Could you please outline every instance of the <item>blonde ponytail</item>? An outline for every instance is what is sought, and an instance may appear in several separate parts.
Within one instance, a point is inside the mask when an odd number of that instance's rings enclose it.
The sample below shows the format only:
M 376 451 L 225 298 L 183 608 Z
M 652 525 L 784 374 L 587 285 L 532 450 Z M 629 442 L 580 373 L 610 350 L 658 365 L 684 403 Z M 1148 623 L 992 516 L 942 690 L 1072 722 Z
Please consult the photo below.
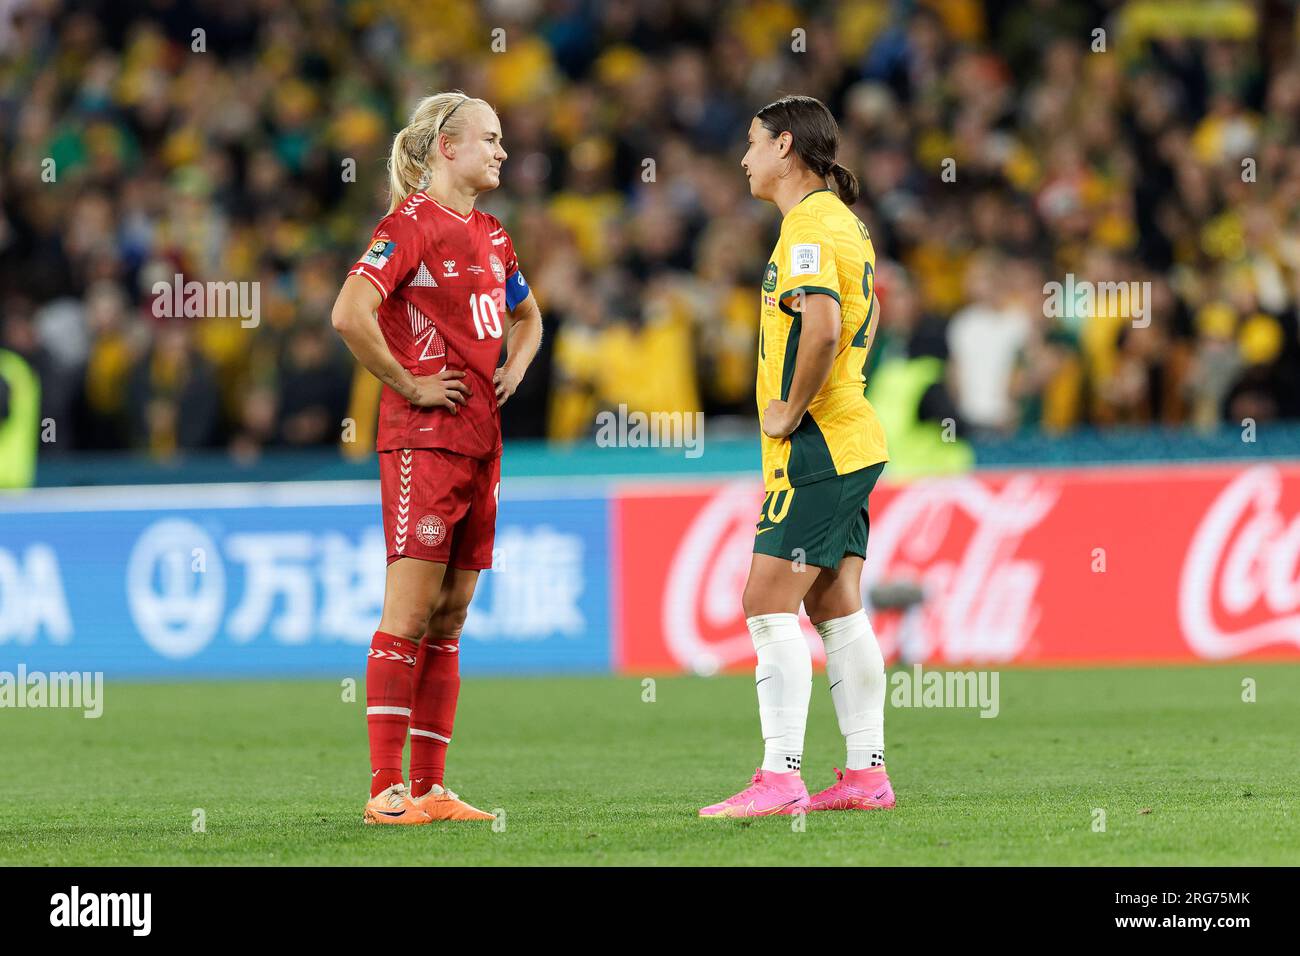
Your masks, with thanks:
M 472 98 L 459 90 L 434 94 L 422 99 L 412 112 L 409 123 L 397 133 L 394 139 L 388 162 L 390 202 L 388 211 L 390 215 L 410 195 L 429 185 L 438 137 L 444 133 L 454 140 L 462 133 L 465 113 L 461 108 L 468 103 L 489 106 L 484 100 Z

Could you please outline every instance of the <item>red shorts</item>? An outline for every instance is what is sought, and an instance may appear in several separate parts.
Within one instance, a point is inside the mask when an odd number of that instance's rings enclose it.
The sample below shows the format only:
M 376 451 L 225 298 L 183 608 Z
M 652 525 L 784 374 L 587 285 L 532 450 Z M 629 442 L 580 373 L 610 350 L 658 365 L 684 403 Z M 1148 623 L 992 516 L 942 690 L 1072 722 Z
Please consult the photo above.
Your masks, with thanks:
M 379 452 L 382 509 L 389 564 L 402 557 L 414 557 L 468 570 L 480 570 L 492 567 L 500 472 L 500 456 L 484 461 L 440 449 L 405 449 Z

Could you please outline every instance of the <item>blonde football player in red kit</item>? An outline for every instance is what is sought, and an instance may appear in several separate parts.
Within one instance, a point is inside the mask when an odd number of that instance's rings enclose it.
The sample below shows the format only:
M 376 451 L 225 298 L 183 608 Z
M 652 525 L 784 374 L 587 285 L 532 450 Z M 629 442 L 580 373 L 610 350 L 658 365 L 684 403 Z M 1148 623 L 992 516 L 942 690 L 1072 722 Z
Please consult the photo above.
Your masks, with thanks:
M 423 98 L 394 141 L 390 157 L 390 208 L 346 279 L 333 309 L 332 323 L 356 358 L 383 383 L 378 429 L 382 505 L 388 564 L 382 617 L 369 651 L 366 680 L 372 795 L 364 810 L 365 823 L 416 824 L 439 820 L 492 819 L 446 788 L 443 776 L 459 690 L 459 638 L 480 570 L 491 566 L 499 489 L 501 444 L 500 407 L 516 390 L 541 341 L 541 316 L 500 221 L 473 208 L 479 194 L 498 187 L 505 153 L 498 117 L 486 102 L 452 91 Z M 407 732 L 411 739 L 410 790 L 401 769 Z M 498 367 L 504 337 L 507 360 Z

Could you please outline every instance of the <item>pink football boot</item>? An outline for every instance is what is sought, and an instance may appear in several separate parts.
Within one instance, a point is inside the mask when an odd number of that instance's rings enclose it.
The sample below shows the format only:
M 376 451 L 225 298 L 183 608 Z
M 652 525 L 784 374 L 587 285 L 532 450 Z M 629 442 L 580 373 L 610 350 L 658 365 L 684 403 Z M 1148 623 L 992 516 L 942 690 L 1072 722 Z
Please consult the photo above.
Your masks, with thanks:
M 891 809 L 895 806 L 896 799 L 884 765 L 870 768 L 843 772 L 834 767 L 838 782 L 810 798 L 810 809 L 814 811 L 833 810 L 858 810 Z
M 744 817 L 778 815 L 788 815 L 809 810 L 809 796 L 805 785 L 798 772 L 768 772 L 758 769 L 753 776 L 750 787 L 719 803 L 699 809 L 699 817 Z

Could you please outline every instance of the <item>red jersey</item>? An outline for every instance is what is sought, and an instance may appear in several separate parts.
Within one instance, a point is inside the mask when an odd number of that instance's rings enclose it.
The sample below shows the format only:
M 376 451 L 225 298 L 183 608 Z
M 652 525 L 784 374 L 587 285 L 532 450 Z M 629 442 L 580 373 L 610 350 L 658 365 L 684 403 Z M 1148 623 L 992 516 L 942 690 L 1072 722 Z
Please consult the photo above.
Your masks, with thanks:
M 500 357 L 507 310 L 523 298 L 509 283 L 526 290 L 511 242 L 499 220 L 476 209 L 464 217 L 419 191 L 378 223 L 369 248 L 348 274 L 367 278 L 384 298 L 376 314 L 390 352 L 413 376 L 433 375 L 447 368 L 463 371 L 471 394 L 455 415 L 443 407 L 422 408 L 413 405 L 387 385 L 382 388 L 376 449 L 439 448 L 478 459 L 490 459 L 502 453 L 500 418 L 492 379 Z

